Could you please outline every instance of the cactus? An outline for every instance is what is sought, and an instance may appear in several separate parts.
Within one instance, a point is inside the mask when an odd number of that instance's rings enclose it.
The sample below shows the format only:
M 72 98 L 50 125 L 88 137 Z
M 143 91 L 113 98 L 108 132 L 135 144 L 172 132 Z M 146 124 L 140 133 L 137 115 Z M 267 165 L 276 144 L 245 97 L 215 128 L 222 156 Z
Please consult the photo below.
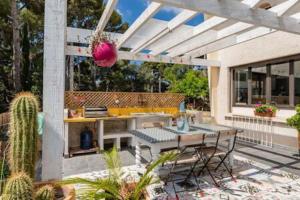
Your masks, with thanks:
M 55 194 L 53 186 L 49 185 L 46 185 L 40 188 L 39 189 L 36 193 L 35 200 L 54 200 L 55 198 Z
M 34 95 L 28 92 L 24 92 L 17 95 L 12 102 L 10 108 L 10 117 L 11 121 L 9 129 L 10 138 L 9 139 L 10 146 L 9 153 L 9 163 L 10 169 L 12 173 L 24 172 L 34 179 L 35 171 L 35 163 L 37 156 L 37 144 L 38 130 L 37 117 L 39 106 L 38 101 Z
M 33 189 L 33 185 L 32 180 L 29 176 L 22 172 L 20 173 L 15 174 L 9 178 L 7 182 L 5 187 L 4 192 L 1 199 L 4 200 L 32 200 L 34 199 L 33 194 L 34 194 Z

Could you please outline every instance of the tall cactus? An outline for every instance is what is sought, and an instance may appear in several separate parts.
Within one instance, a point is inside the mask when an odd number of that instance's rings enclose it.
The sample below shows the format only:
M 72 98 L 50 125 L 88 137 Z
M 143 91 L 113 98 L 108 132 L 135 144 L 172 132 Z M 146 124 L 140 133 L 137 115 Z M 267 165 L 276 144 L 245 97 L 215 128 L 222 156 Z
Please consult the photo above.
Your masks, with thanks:
M 49 185 L 46 185 L 40 188 L 39 189 L 36 193 L 35 200 L 54 200 L 55 198 L 55 194 L 53 186 Z
M 19 173 L 15 174 L 9 178 L 6 184 L 3 195 L 2 196 L 2 200 L 33 200 L 34 198 L 33 196 L 34 192 L 32 179 L 24 173 Z
M 10 138 L 9 139 L 10 146 L 9 153 L 9 161 L 10 169 L 12 173 L 24 172 L 34 179 L 35 171 L 35 163 L 37 156 L 37 143 L 38 131 L 37 116 L 39 108 L 38 101 L 34 95 L 28 92 L 24 92 L 19 94 L 18 94 L 12 102 L 10 108 L 10 119 L 11 121 L 9 129 Z

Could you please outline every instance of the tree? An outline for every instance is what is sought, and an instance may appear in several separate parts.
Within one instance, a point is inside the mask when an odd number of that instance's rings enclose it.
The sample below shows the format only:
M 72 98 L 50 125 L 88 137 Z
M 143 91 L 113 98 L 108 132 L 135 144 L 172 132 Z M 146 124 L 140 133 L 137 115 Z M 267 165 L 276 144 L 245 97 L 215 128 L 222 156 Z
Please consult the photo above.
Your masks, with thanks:
M 175 85 L 173 85 L 171 91 L 174 92 L 183 93 L 188 99 L 188 101 L 192 100 L 193 102 L 193 106 L 195 109 L 196 104 L 196 100 L 200 100 L 203 102 L 207 102 L 208 100 L 208 93 L 209 95 L 208 86 L 208 79 L 205 75 L 204 77 L 201 71 L 189 70 L 185 75 L 183 79 L 177 81 Z
M 17 0 L 11 0 L 11 11 L 13 35 L 13 73 L 14 83 L 14 87 L 17 92 L 21 91 L 22 87 L 21 86 L 21 49 L 20 26 L 20 22 L 19 11 L 17 7 Z

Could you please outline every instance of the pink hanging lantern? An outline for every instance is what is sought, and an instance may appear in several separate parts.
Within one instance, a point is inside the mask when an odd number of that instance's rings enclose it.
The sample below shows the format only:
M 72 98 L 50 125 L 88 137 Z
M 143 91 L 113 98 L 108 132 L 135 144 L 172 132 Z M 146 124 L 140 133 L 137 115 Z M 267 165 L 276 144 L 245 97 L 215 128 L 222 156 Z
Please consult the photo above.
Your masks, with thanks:
M 109 40 L 106 36 L 99 33 L 95 35 L 92 41 L 92 55 L 96 64 L 101 67 L 110 67 L 114 65 L 116 63 L 117 59 L 117 50 L 115 44 Z

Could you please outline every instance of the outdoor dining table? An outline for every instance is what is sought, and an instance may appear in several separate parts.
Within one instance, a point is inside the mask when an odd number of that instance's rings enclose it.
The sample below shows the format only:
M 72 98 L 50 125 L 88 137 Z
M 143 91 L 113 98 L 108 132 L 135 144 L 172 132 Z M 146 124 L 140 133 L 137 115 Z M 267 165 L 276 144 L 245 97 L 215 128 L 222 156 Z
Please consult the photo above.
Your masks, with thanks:
M 150 146 L 153 160 L 158 158 L 162 149 L 166 149 L 174 147 L 177 147 L 178 143 L 177 138 L 181 135 L 205 134 L 205 143 L 214 142 L 216 141 L 216 137 L 219 131 L 229 131 L 234 130 L 234 128 L 220 125 L 200 123 L 198 124 L 194 124 L 189 126 L 191 127 L 189 131 L 179 131 L 176 126 L 159 128 L 154 128 L 140 129 L 132 130 L 130 133 L 134 135 L 135 145 L 135 161 L 137 166 L 141 167 L 141 145 L 145 145 Z M 228 140 L 227 148 L 231 149 L 234 141 L 233 137 Z M 233 153 L 231 153 L 228 159 L 230 167 L 233 167 Z M 194 141 L 184 145 L 196 144 L 200 141 Z

